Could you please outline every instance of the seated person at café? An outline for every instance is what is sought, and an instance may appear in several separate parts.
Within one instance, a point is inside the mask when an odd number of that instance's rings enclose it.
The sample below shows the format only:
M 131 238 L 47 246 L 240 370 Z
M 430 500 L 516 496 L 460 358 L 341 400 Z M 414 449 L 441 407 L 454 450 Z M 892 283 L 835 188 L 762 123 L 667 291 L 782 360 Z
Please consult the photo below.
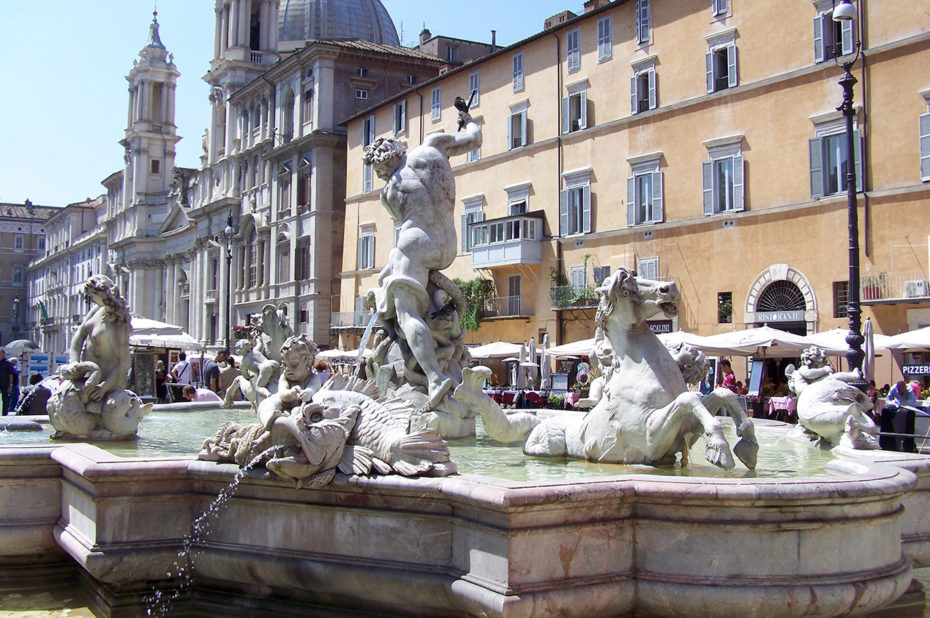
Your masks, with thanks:
M 886 398 L 886 402 L 888 406 L 898 407 L 905 406 L 917 406 L 917 398 L 912 388 L 902 379 L 897 382 L 890 390 Z
M 183 387 L 182 391 L 182 395 L 184 399 L 190 402 L 220 402 L 221 398 L 215 393 L 212 390 L 204 388 L 196 388 L 195 386 L 188 384 Z

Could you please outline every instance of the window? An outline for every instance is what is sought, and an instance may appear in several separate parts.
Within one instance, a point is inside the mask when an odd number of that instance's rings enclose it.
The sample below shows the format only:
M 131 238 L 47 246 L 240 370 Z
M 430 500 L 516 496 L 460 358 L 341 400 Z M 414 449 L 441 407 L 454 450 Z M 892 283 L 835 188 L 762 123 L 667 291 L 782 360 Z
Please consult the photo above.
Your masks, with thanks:
M 512 63 L 512 87 L 514 93 L 524 91 L 524 55 L 522 51 L 513 56 Z
M 359 227 L 358 254 L 358 262 L 357 270 L 373 269 L 375 264 L 374 253 L 375 244 L 374 225 L 364 225 Z
M 651 34 L 650 29 L 650 11 L 649 0 L 637 0 L 635 7 L 636 34 L 637 42 L 641 44 L 649 42 Z
M 151 163 L 151 174 L 160 174 L 160 160 L 156 159 L 152 159 L 150 163 Z
M 598 61 L 602 62 L 612 58 L 612 19 L 609 15 L 598 20 L 597 25 L 597 37 Z
M 306 124 L 312 124 L 313 116 L 313 92 L 311 88 L 304 91 L 303 100 L 303 122 Z
M 305 280 L 310 278 L 310 239 L 302 239 L 297 242 L 295 257 L 295 280 Z
M 717 305 L 718 313 L 718 323 L 724 324 L 725 323 L 732 323 L 732 292 L 720 292 L 718 295 L 718 307 Z
M 586 270 L 585 266 L 571 266 L 569 274 L 569 278 L 572 289 L 575 293 L 582 291 L 586 286 Z
M 253 229 L 250 234 L 248 244 L 246 250 L 248 253 L 247 257 L 248 261 L 247 279 L 248 285 L 250 289 L 255 287 L 257 282 L 257 273 L 258 255 L 257 236 L 255 230 Z
M 580 29 L 576 29 L 569 31 L 566 35 L 566 60 L 568 72 L 573 72 L 579 70 L 581 66 L 580 39 Z
M 738 86 L 737 67 L 737 52 L 735 44 L 731 42 L 711 49 L 706 55 L 706 91 L 711 93 Z
M 406 128 L 406 101 L 403 100 L 393 105 L 393 132 L 397 134 L 405 132 Z
M 836 282 L 833 282 L 833 318 L 844 318 L 848 317 L 848 289 L 849 291 L 848 281 L 840 281 Z
M 20 235 L 14 236 L 14 248 L 17 250 L 24 250 L 24 237 Z
M 368 75 L 368 69 L 364 67 L 360 67 L 356 69 L 356 75 L 359 77 L 367 77 Z
M 919 140 L 921 180 L 925 182 L 930 180 L 930 113 L 919 116 Z
M 484 196 L 464 201 L 464 213 L 461 220 L 462 227 L 461 234 L 461 248 L 463 253 L 469 253 L 476 244 L 484 244 L 482 234 L 484 229 L 480 228 L 469 227 L 473 224 L 484 220 L 484 214 L 483 210 Z
M 656 108 L 657 104 L 656 72 L 652 63 L 647 65 L 638 67 L 635 71 L 634 75 L 631 79 L 631 114 L 641 113 Z
M 451 62 L 456 62 L 456 48 L 452 46 L 446 47 L 446 61 Z
M 849 170 L 848 163 L 847 141 L 845 132 L 835 132 L 831 131 L 809 140 L 810 148 L 811 183 L 811 196 L 815 198 L 843 193 L 846 191 L 846 176 Z M 862 181 L 861 158 L 861 138 L 858 130 L 854 130 L 853 135 L 856 184 L 856 190 L 861 191 L 863 186 Z
M 418 79 L 416 75 L 412 74 L 408 74 L 406 78 L 406 82 L 409 84 L 414 84 L 418 83 Z
M 524 146 L 528 143 L 527 136 L 527 103 L 523 103 L 512 106 L 508 126 L 508 149 L 510 150 Z
M 471 108 L 475 108 L 479 107 L 480 101 L 480 75 L 479 71 L 474 71 L 469 74 L 469 99 L 471 102 Z
M 431 119 L 434 123 L 441 119 L 441 87 L 434 87 L 431 92 Z
M 566 236 L 591 232 L 591 206 L 590 173 L 589 169 L 576 172 L 568 172 L 563 175 L 567 187 L 560 192 L 560 236 Z
M 40 252 L 44 251 L 46 246 L 46 240 L 44 236 L 39 236 L 37 239 L 37 250 Z
M 729 8 L 729 0 L 711 0 L 712 8 L 712 14 L 715 16 L 724 16 L 728 14 Z
M 647 258 L 639 258 L 637 261 L 636 271 L 638 276 L 645 279 L 654 280 L 659 280 L 658 261 L 658 257 L 649 257 Z
M 281 164 L 278 173 L 278 212 L 284 214 L 289 214 L 291 206 L 290 202 L 291 188 L 291 171 L 287 165 Z
M 578 131 L 587 128 L 587 105 L 586 90 L 587 82 L 569 87 L 567 96 L 562 99 L 562 112 L 563 120 L 562 133 L 568 133 Z
M 607 266 L 595 266 L 593 269 L 593 280 L 596 285 L 600 285 L 603 281 L 609 277 L 611 268 L 608 264 Z
M 522 279 L 520 275 L 510 275 L 508 278 L 508 298 L 507 315 L 515 316 L 516 315 L 521 315 Z
M 703 195 L 703 215 L 709 215 L 727 212 L 738 212 L 744 210 L 744 161 L 741 152 L 742 135 L 735 138 L 727 138 L 704 143 L 708 147 L 709 161 L 702 163 Z
M 356 89 L 355 97 L 359 100 L 367 100 L 369 97 L 369 91 L 366 89 Z
M 508 216 L 524 214 L 528 212 L 528 204 L 530 188 L 530 183 L 524 183 L 522 184 L 505 188 L 508 194 L 508 204 L 507 212 Z
M 13 283 L 23 283 L 23 268 L 20 266 L 14 266 L 12 270 L 12 279 Z
M 822 10 L 814 20 L 814 54 L 816 62 L 822 62 L 854 52 L 853 31 L 853 20 L 838 22 L 834 21 L 832 3 L 826 2 Z
M 474 162 L 480 160 L 480 147 L 475 149 L 468 152 L 466 160 L 468 162 Z
M 290 246 L 287 237 L 279 237 L 277 248 L 277 282 L 282 283 L 290 281 Z
M 627 207 L 627 226 L 662 222 L 664 217 L 663 198 L 663 172 L 659 171 L 659 158 L 632 165 L 633 175 L 628 178 Z
M 300 164 L 298 172 L 297 199 L 298 210 L 310 209 L 311 201 L 311 189 L 312 165 L 307 157 L 303 157 Z

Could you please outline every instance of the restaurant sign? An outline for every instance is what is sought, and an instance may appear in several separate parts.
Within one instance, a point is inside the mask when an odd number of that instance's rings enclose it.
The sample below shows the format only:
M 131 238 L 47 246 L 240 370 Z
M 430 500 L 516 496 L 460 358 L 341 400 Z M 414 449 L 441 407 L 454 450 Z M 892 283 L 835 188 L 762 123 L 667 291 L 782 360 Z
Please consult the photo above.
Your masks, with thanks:
M 908 365 L 903 365 L 902 373 L 905 375 L 930 376 L 930 364 L 912 364 Z
M 794 311 L 771 311 L 755 312 L 755 322 L 800 322 L 804 321 L 804 310 L 796 310 Z
M 654 334 L 664 334 L 672 332 L 672 319 L 662 320 L 649 321 L 648 323 L 651 330 Z

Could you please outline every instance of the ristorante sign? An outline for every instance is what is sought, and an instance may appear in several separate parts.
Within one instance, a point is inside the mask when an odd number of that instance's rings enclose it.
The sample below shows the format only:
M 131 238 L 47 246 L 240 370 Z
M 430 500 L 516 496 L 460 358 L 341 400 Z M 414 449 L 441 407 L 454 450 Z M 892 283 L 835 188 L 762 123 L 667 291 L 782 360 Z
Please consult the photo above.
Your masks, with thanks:
M 804 310 L 796 310 L 794 311 L 781 311 L 755 312 L 755 322 L 799 322 L 804 321 Z

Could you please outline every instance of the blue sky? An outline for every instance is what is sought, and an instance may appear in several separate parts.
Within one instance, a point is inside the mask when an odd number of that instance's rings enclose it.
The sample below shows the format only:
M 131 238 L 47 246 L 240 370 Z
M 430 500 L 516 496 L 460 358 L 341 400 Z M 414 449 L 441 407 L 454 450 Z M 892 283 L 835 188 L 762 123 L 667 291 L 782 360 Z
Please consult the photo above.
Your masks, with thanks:
M 147 37 L 154 3 L 141 0 L 78 1 L 70 0 L 28 1 L 0 0 L 3 18 L 0 22 L 0 82 L 3 94 L 0 99 L 0 202 L 21 203 L 28 198 L 38 205 L 61 206 L 103 193 L 102 180 L 122 167 L 122 140 L 127 120 L 127 83 L 125 78 Z M 405 44 L 414 43 L 424 25 L 436 34 L 489 42 L 491 29 L 497 30 L 497 44 L 508 46 L 541 30 L 545 18 L 566 9 L 581 13 L 583 0 L 472 0 L 466 3 L 449 0 L 383 0 Z M 178 81 L 176 118 L 181 139 L 177 148 L 177 165 L 198 168 L 202 133 L 209 123 L 208 91 L 202 79 L 213 53 L 214 7 L 213 0 L 157 0 L 161 37 L 182 74 Z

